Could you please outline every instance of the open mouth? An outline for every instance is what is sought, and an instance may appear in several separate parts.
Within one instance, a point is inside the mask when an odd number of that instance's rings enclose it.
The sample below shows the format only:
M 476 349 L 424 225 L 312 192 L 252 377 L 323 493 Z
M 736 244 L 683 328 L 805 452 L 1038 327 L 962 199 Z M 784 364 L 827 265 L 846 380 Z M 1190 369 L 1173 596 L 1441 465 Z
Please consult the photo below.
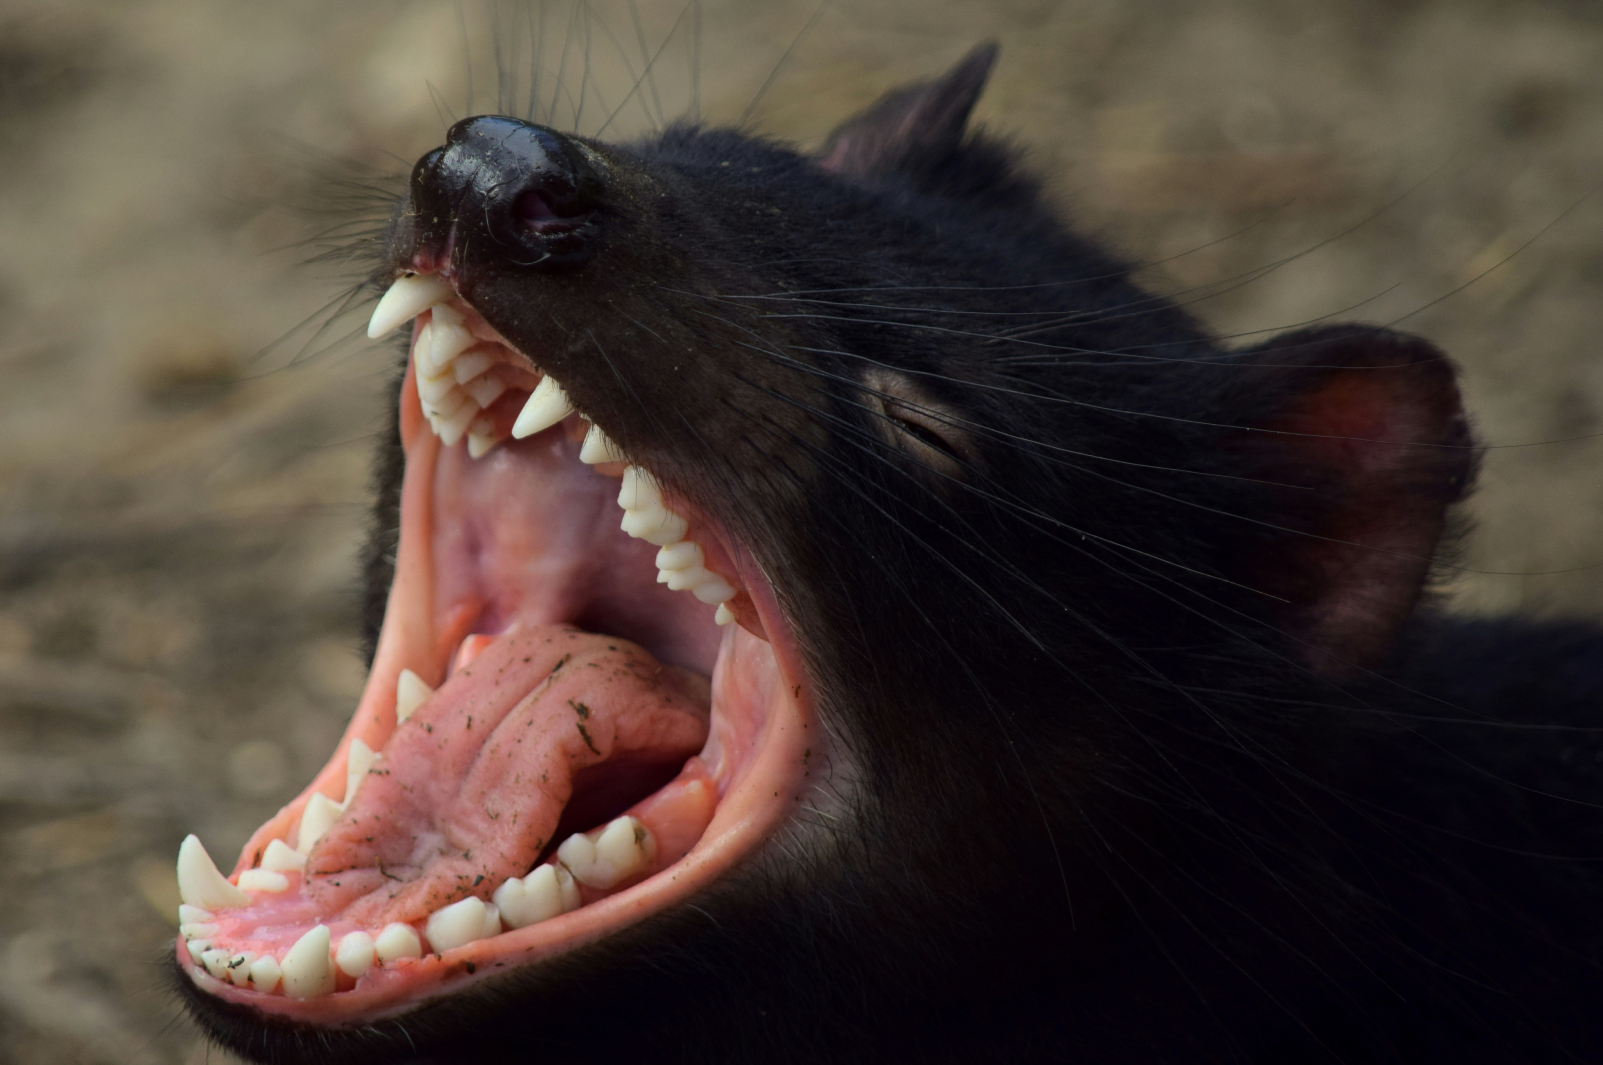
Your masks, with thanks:
M 808 687 L 789 627 L 760 568 L 718 519 L 665 490 L 568 401 L 558 382 L 498 335 L 440 274 L 406 274 L 381 299 L 370 332 L 376 336 L 415 321 L 399 416 L 405 464 L 395 576 L 369 679 L 343 743 L 306 791 L 253 834 L 231 875 L 224 878 L 193 836 L 182 847 L 177 870 L 184 901 L 177 959 L 201 990 L 264 1014 L 321 1025 L 369 1023 L 500 973 L 573 951 L 686 900 L 752 857 L 787 817 L 816 744 Z

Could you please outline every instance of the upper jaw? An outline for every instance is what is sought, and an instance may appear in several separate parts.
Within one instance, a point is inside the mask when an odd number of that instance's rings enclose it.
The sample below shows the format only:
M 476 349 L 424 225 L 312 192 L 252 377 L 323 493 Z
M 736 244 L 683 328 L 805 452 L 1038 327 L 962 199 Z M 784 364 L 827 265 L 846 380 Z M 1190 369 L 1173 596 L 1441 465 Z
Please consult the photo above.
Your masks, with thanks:
M 709 576 L 733 585 L 741 624 L 724 626 L 713 666 L 712 722 L 702 760 L 719 796 L 705 829 L 683 857 L 645 880 L 557 917 L 393 965 L 377 964 L 345 990 L 299 998 L 241 987 L 206 972 L 180 938 L 179 961 L 202 992 L 287 1020 L 337 1026 L 392 1015 L 500 972 L 568 952 L 675 906 L 758 854 L 786 819 L 823 744 L 814 723 L 810 686 L 789 626 L 762 571 L 717 520 L 671 497 L 672 510 L 688 514 L 687 531 L 702 545 Z M 383 752 L 397 729 L 398 690 L 404 669 L 437 683 L 486 609 L 450 580 L 451 561 L 439 547 L 451 524 L 441 499 L 452 481 L 499 473 L 574 448 L 554 426 L 518 443 L 503 409 L 494 442 L 505 452 L 484 463 L 469 461 L 460 442 L 447 447 L 426 416 L 417 386 L 419 328 L 401 400 L 401 443 L 406 459 L 395 575 L 369 678 L 350 726 L 334 756 L 305 792 L 255 833 L 237 863 L 232 878 L 259 864 L 271 841 L 292 842 L 314 795 L 348 803 L 347 772 L 356 751 Z M 491 627 L 513 630 L 539 612 L 550 588 L 533 581 L 523 601 L 505 603 Z M 456 307 L 475 338 L 500 342 L 499 335 L 458 300 Z M 531 387 L 539 379 L 531 363 L 506 345 L 506 363 Z M 571 462 L 563 477 L 595 479 L 597 475 Z M 665 519 L 647 517 L 647 532 L 660 532 Z M 692 641 L 679 657 L 698 658 Z M 627 551 L 630 540 L 613 534 Z

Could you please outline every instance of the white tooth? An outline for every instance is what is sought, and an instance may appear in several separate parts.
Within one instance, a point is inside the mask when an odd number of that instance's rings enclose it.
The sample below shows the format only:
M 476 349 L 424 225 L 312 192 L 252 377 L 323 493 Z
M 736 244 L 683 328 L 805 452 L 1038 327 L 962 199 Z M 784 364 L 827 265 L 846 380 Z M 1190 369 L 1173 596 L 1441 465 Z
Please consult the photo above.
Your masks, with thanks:
M 329 950 L 331 937 L 328 927 L 320 924 L 304 933 L 284 955 L 281 966 L 285 994 L 299 998 L 307 998 L 332 992 L 335 987 L 335 973 Z
M 454 446 L 462 437 L 468 425 L 479 415 L 480 411 L 476 404 L 464 396 L 465 401 L 459 410 L 441 419 L 438 429 L 440 438 L 446 447 Z
M 214 913 L 198 906 L 186 904 L 180 904 L 178 912 L 180 924 L 199 923 L 212 920 Z
M 251 963 L 249 976 L 252 984 L 257 991 L 266 993 L 274 990 L 279 983 L 282 975 L 279 963 L 271 954 L 264 954 Z
M 290 847 L 280 839 L 271 840 L 263 853 L 260 868 L 276 872 L 303 871 L 306 863 L 306 856 Z
M 433 327 L 432 323 L 426 323 L 420 327 L 413 346 L 416 376 L 420 379 L 426 376 L 436 376 L 436 372 L 431 369 L 428 360 L 429 353 L 432 347 L 432 339 Z
M 223 980 L 228 978 L 227 964 L 230 956 L 228 951 L 220 948 L 213 948 L 205 951 L 200 955 L 200 960 L 210 974 L 216 979 Z
M 504 923 L 510 928 L 521 928 L 576 909 L 579 901 L 576 885 L 570 873 L 563 866 L 546 864 L 537 867 L 522 879 L 513 878 L 504 883 L 497 891 L 494 897 Z
M 250 980 L 250 969 L 257 956 L 255 952 L 245 951 L 234 955 L 229 959 L 226 966 L 230 980 L 238 987 L 245 987 Z
M 453 378 L 448 374 L 437 376 L 424 376 L 420 374 L 417 378 L 417 386 L 420 400 L 432 409 L 440 408 L 446 396 L 457 388 Z
M 299 826 L 295 851 L 308 855 L 315 844 L 327 832 L 343 811 L 340 805 L 319 792 L 314 794 L 304 808 Z
M 616 445 L 599 426 L 592 424 L 585 437 L 579 455 L 580 462 L 592 465 L 614 462 L 625 462 L 626 459 Z
M 558 864 L 554 866 L 564 912 L 571 912 L 581 907 L 582 901 L 578 883 L 568 869 L 564 866 Z
M 432 306 L 442 302 L 451 296 L 452 290 L 444 281 L 434 275 L 406 275 L 396 280 L 380 300 L 370 320 L 368 332 L 369 339 L 379 339 Z
M 422 954 L 421 940 L 415 929 L 404 923 L 393 923 L 386 926 L 375 940 L 375 949 L 380 961 L 388 962 L 404 958 L 420 958 Z
M 177 862 L 177 877 L 181 897 L 184 903 L 210 909 L 243 906 L 250 901 L 248 896 L 220 873 L 197 837 L 191 833 L 182 843 Z
M 685 590 L 693 590 L 715 576 L 699 564 L 691 567 L 668 571 L 668 578 L 666 582 L 670 590 L 678 591 Z
M 494 434 L 495 428 L 493 420 L 482 415 L 469 426 L 467 447 L 470 458 L 477 460 L 494 448 L 499 441 Z
M 458 384 L 465 384 L 477 378 L 493 365 L 495 361 L 493 356 L 484 352 L 471 352 L 458 356 L 453 362 L 453 375 Z
M 367 972 L 373 964 L 375 956 L 375 945 L 373 937 L 363 930 L 346 934 L 341 940 L 335 952 L 334 960 L 339 969 L 353 978 L 359 978 Z
M 179 931 L 186 941 L 191 941 L 197 939 L 214 937 L 219 930 L 219 926 L 214 923 L 206 922 L 183 923 L 179 927 Z
M 198 960 L 201 954 L 212 948 L 213 941 L 209 938 L 203 938 L 188 941 L 187 945 L 192 957 Z
M 441 307 L 434 310 L 434 329 L 428 354 L 429 372 L 434 375 L 444 372 L 454 359 L 476 343 L 475 338 L 458 322 L 448 322 L 442 312 L 450 309 Z
M 719 603 L 715 616 L 715 623 L 720 626 L 727 625 L 735 621 L 737 619 L 726 603 Z
M 284 873 L 260 868 L 242 871 L 239 876 L 239 888 L 246 890 L 273 893 L 281 893 L 288 889 L 289 883 Z
M 493 902 L 485 904 L 485 912 L 481 938 L 491 938 L 502 933 L 502 923 L 498 907 Z
M 343 803 L 348 806 L 376 760 L 376 754 L 365 742 L 358 738 L 353 740 L 348 753 L 346 787 Z
M 432 950 L 437 953 L 453 949 L 486 937 L 486 926 L 490 915 L 484 901 L 476 897 L 470 897 L 445 907 L 430 915 L 426 923 L 425 932 Z
M 704 555 L 700 545 L 693 541 L 683 540 L 662 547 L 656 555 L 655 564 L 661 570 L 685 569 L 694 566 L 701 566 L 704 561 Z
M 550 427 L 563 420 L 574 409 L 557 380 L 547 373 L 536 387 L 525 404 L 512 429 L 512 436 L 516 439 L 523 439 Z
M 454 417 L 464 410 L 468 411 L 467 418 L 470 422 L 479 412 L 477 406 L 467 394 L 453 384 L 450 389 L 437 401 L 425 407 L 427 413 L 432 413 L 438 420 L 437 425 L 443 425 L 445 421 Z
M 687 520 L 671 510 L 659 506 L 654 508 L 625 511 L 620 527 L 630 536 L 662 547 L 683 540 L 689 529 Z
M 433 690 L 414 672 L 409 669 L 402 669 L 397 680 L 396 715 L 398 724 L 405 721 L 433 694 Z
M 672 571 L 664 570 L 659 570 L 657 577 L 657 583 L 662 584 L 666 584 L 670 579 Z
M 626 511 L 641 509 L 664 508 L 664 502 L 660 490 L 654 482 L 636 466 L 627 466 L 622 475 L 620 490 L 617 500 L 619 506 Z
M 464 385 L 464 391 L 482 408 L 487 408 L 499 398 L 509 387 L 498 375 L 486 374 Z
M 692 589 L 692 594 L 700 601 L 708 605 L 721 605 L 736 596 L 736 590 L 716 574 L 711 574 L 709 580 Z
M 655 841 L 649 830 L 636 818 L 625 816 L 610 822 L 593 843 L 583 833 L 572 836 L 558 848 L 558 857 L 580 883 L 599 889 L 608 889 L 647 868 L 656 855 Z

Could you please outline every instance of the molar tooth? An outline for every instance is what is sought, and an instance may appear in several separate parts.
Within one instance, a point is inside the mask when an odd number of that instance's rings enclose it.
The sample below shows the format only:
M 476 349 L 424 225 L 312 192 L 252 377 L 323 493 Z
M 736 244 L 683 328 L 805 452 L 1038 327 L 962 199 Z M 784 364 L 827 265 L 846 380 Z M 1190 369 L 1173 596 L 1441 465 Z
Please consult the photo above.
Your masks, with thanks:
M 283 893 L 289 886 L 287 877 L 281 872 L 257 868 L 242 871 L 239 876 L 239 885 L 241 889 L 273 893 Z
M 185 903 L 180 905 L 178 912 L 180 924 L 199 923 L 209 921 L 213 918 L 214 914 L 210 911 L 203 908 Z
M 487 937 L 486 929 L 493 911 L 481 899 L 471 896 L 443 908 L 430 915 L 426 923 L 425 932 L 432 950 L 440 953 Z M 498 926 L 499 918 L 497 913 L 496 920 Z
M 211 948 L 202 952 L 199 959 L 210 974 L 216 979 L 223 980 L 228 978 L 227 962 L 230 956 L 228 951 L 220 948 Z
M 332 992 L 335 987 L 335 974 L 329 951 L 331 934 L 325 925 L 319 924 L 303 934 L 285 954 L 281 964 L 282 977 L 285 993 L 294 997 L 307 998 Z
M 369 339 L 380 339 L 433 305 L 443 302 L 452 295 L 451 287 L 435 275 L 403 275 L 392 284 L 376 306 L 368 327 Z
M 651 832 L 637 819 L 627 815 L 610 822 L 593 842 L 583 833 L 569 837 L 558 849 L 558 858 L 581 884 L 600 889 L 608 889 L 647 868 L 656 855 L 656 845 Z
M 660 570 L 672 570 L 683 569 L 703 565 L 704 555 L 700 545 L 693 541 L 682 540 L 662 547 L 656 555 L 655 563 Z
M 257 957 L 256 953 L 251 951 L 244 951 L 232 956 L 225 965 L 230 979 L 237 987 L 245 987 L 250 980 L 250 967 Z
M 438 426 L 438 431 L 440 438 L 446 447 L 454 446 L 463 436 L 468 426 L 480 413 L 479 407 L 464 395 L 464 401 L 461 407 L 451 414 L 442 418 Z
M 495 361 L 494 357 L 484 352 L 468 352 L 457 357 L 453 364 L 453 376 L 458 384 L 466 384 L 478 377 L 491 367 Z
M 265 993 L 273 991 L 280 982 L 282 971 L 277 959 L 270 954 L 264 954 L 253 961 L 250 966 L 249 976 L 252 984 L 257 991 Z
M 735 621 L 736 617 L 729 608 L 726 602 L 719 604 L 715 616 L 715 623 L 720 626 L 727 625 Z
M 372 967 L 375 956 L 375 945 L 373 937 L 364 931 L 357 931 L 345 935 L 341 940 L 334 954 L 334 961 L 338 968 L 349 976 L 359 978 Z
M 508 389 L 508 385 L 498 376 L 493 374 L 485 374 L 471 381 L 464 387 L 464 391 L 482 408 L 487 408 L 499 398 Z
M 274 872 L 303 871 L 307 860 L 305 855 L 293 849 L 280 839 L 271 840 L 263 853 L 260 868 Z
M 626 459 L 616 445 L 599 426 L 592 423 L 585 437 L 579 453 L 580 462 L 592 465 L 613 462 L 625 462 Z
M 415 929 L 405 923 L 393 923 L 386 926 L 375 939 L 375 949 L 378 957 L 383 963 L 405 958 L 419 958 L 423 955 L 421 941 Z
M 357 738 L 352 741 L 348 754 L 347 764 L 346 787 L 343 804 L 349 804 L 375 762 L 376 756 L 373 750 L 361 739 Z
M 405 721 L 433 694 L 433 690 L 414 672 L 409 669 L 402 669 L 397 680 L 396 712 L 397 724 Z
M 504 923 L 510 928 L 521 928 L 576 909 L 580 902 L 577 885 L 570 872 L 561 865 L 546 864 L 537 867 L 522 879 L 512 877 L 496 890 L 494 897 Z
M 471 423 L 467 436 L 467 447 L 470 458 L 477 460 L 494 448 L 499 441 L 495 434 L 495 426 L 492 419 L 482 415 Z
M 516 439 L 523 439 L 561 422 L 574 409 L 563 390 L 554 377 L 547 374 L 536 387 L 525 404 L 512 429 L 512 436 Z
M 315 844 L 328 830 L 343 812 L 342 807 L 322 793 L 318 792 L 313 794 L 303 810 L 297 836 L 296 851 L 308 855 Z
M 177 860 L 177 876 L 181 897 L 185 903 L 210 909 L 243 906 L 250 901 L 248 896 L 220 873 L 197 837 L 191 833 L 182 843 Z

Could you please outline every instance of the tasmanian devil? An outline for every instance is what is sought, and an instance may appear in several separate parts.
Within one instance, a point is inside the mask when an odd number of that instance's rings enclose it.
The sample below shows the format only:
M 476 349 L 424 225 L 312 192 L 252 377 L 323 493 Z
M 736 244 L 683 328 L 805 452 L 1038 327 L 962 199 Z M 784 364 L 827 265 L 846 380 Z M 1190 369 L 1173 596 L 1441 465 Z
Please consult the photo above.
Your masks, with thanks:
M 1008 146 L 965 129 L 996 52 L 982 45 L 940 79 L 898 89 L 840 126 L 813 156 L 738 131 L 678 125 L 638 143 L 605 144 L 505 116 L 467 118 L 417 163 L 378 250 L 373 337 L 410 326 L 369 555 L 372 672 L 345 740 L 306 792 L 258 830 L 226 878 L 191 836 L 178 857 L 184 908 L 175 964 L 193 1016 L 225 1047 L 259 1062 L 831 1061 L 1480 1062 L 1601 1060 L 1603 638 L 1586 626 L 1454 619 L 1420 604 L 1477 458 L 1447 357 L 1423 340 L 1367 325 L 1315 327 L 1233 351 L 1054 216 Z

